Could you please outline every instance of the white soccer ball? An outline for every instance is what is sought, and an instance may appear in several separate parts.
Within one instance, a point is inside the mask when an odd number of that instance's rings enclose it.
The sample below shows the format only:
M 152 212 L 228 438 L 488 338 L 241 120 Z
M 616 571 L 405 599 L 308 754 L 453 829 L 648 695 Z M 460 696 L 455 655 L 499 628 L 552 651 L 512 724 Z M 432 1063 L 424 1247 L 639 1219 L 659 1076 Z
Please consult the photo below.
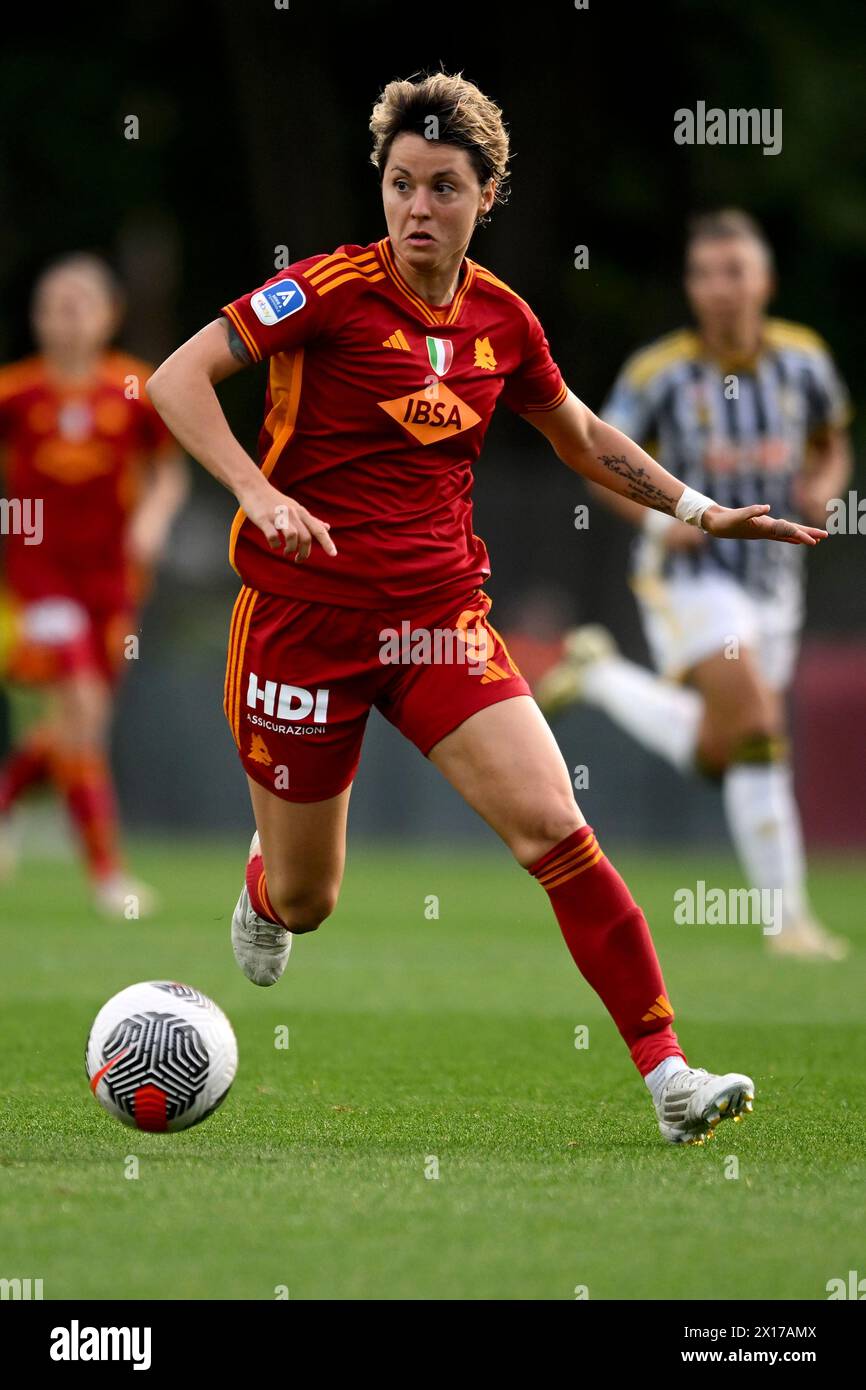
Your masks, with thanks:
M 183 1130 L 202 1121 L 224 1101 L 236 1074 L 238 1058 L 236 1038 L 228 1018 L 210 998 L 188 985 L 171 981 L 148 981 L 127 987 L 108 1001 L 98 1013 L 90 1031 L 85 1056 L 86 1070 L 94 1096 L 109 1113 L 130 1127 L 155 1132 Z

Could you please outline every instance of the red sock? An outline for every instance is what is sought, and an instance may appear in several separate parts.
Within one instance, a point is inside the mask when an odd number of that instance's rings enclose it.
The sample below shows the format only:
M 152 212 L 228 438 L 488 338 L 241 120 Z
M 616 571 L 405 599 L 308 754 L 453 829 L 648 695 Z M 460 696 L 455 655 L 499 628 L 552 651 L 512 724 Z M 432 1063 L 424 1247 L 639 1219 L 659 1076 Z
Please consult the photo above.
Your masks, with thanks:
M 671 1025 L 674 1017 L 646 920 L 617 871 L 602 853 L 590 825 L 579 828 L 528 868 L 546 889 L 569 950 L 580 971 L 605 1004 L 625 1042 L 642 1077 L 671 1055 L 685 1058 Z
M 254 911 L 260 916 L 276 924 L 288 926 L 276 913 L 269 899 L 262 855 L 260 851 L 249 860 L 246 871 L 246 885 Z
M 107 759 L 99 753 L 64 753 L 55 756 L 52 763 L 52 773 L 57 786 L 63 795 L 73 824 L 79 835 L 89 872 L 93 878 L 105 878 L 117 872 L 121 867 L 118 839 L 118 821 L 113 781 Z
M 0 814 L 7 814 L 20 796 L 32 786 L 38 785 L 50 776 L 51 749 L 48 737 L 43 731 L 34 730 L 21 746 L 12 749 L 0 769 Z

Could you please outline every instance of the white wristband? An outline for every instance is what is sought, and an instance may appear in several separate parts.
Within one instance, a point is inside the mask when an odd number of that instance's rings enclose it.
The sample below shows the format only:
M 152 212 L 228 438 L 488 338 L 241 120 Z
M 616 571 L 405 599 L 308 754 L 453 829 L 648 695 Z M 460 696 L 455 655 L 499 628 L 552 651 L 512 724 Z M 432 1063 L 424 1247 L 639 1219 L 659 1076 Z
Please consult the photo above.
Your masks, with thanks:
M 676 505 L 675 516 L 681 521 L 700 528 L 702 515 L 708 506 L 717 505 L 713 499 L 697 492 L 686 486 Z

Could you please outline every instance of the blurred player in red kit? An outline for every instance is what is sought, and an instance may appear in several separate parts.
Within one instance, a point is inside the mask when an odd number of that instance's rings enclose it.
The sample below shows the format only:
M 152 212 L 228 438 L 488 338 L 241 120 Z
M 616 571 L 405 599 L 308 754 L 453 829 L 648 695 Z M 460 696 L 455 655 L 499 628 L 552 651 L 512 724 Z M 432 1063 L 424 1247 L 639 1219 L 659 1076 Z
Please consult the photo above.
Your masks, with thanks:
M 645 918 L 576 806 L 567 766 L 525 680 L 489 620 L 488 552 L 472 528 L 472 470 L 498 399 L 538 429 L 568 466 L 650 506 L 723 535 L 812 546 L 827 533 L 768 516 L 768 506 L 727 509 L 683 486 L 622 433 L 598 419 L 566 388 L 535 313 L 511 288 L 465 254 L 475 228 L 505 196 L 510 146 L 499 108 L 470 81 L 444 73 L 389 83 L 372 111 L 373 162 L 380 177 L 387 236 L 367 246 L 351 244 L 304 258 L 239 298 L 163 363 L 147 386 L 152 399 L 182 445 L 235 494 L 240 507 L 232 532 L 230 558 L 242 581 L 231 624 L 224 707 L 247 776 L 257 828 L 232 926 L 233 951 L 243 972 L 257 985 L 273 985 L 287 965 L 293 934 L 314 931 L 334 908 L 342 879 L 348 804 L 369 710 L 373 705 L 431 760 L 544 889 L 575 963 L 605 1003 L 653 1097 L 662 1134 L 670 1143 L 700 1143 L 720 1120 L 752 1108 L 752 1078 L 690 1068 L 671 1026 L 673 1014 Z M 231 433 L 213 386 L 251 362 L 270 362 L 258 468 Z M 455 633 L 457 660 L 435 655 L 437 639 Z
M 187 493 L 187 465 L 143 390 L 150 366 L 109 347 L 121 318 L 122 294 L 110 267 L 95 256 L 76 252 L 53 263 L 39 277 L 32 300 L 32 323 L 38 354 L 0 369 L 0 433 L 6 510 L 3 529 L 3 568 L 9 619 L 2 678 L 11 685 L 37 686 L 46 692 L 45 712 L 0 765 L 0 820 L 9 868 L 8 817 L 14 805 L 27 790 L 50 781 L 62 795 L 77 834 L 97 906 L 110 915 L 138 916 L 153 907 L 153 893 L 128 875 L 120 848 L 115 793 L 109 762 L 109 736 L 114 695 L 137 629 L 137 610 L 146 595 L 173 518 Z

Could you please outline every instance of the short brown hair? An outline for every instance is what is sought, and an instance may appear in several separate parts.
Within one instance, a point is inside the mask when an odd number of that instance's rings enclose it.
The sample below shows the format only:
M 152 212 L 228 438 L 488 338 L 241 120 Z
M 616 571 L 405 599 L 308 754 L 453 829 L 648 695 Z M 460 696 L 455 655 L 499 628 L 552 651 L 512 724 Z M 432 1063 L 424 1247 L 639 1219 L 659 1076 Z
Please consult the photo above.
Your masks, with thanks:
M 500 108 L 475 85 L 460 74 L 437 72 L 388 82 L 373 108 L 370 124 L 374 142 L 370 158 L 382 179 L 393 141 L 398 134 L 409 132 L 465 148 L 482 186 L 492 177 L 496 183 L 494 202 L 505 203 L 509 192 L 509 139 Z
M 98 282 L 107 299 L 117 308 L 123 307 L 124 293 L 120 280 L 108 262 L 94 253 L 87 251 L 76 251 L 63 254 L 46 265 L 39 274 L 34 285 L 33 292 L 35 298 L 46 280 L 57 272 L 67 271 L 82 272 L 91 276 Z
M 735 208 L 726 208 L 693 216 L 688 223 L 686 241 L 686 252 L 698 241 L 736 238 L 753 240 L 761 246 L 766 256 L 768 265 L 772 268 L 774 259 L 772 248 L 763 230 L 755 219 L 743 210 Z

